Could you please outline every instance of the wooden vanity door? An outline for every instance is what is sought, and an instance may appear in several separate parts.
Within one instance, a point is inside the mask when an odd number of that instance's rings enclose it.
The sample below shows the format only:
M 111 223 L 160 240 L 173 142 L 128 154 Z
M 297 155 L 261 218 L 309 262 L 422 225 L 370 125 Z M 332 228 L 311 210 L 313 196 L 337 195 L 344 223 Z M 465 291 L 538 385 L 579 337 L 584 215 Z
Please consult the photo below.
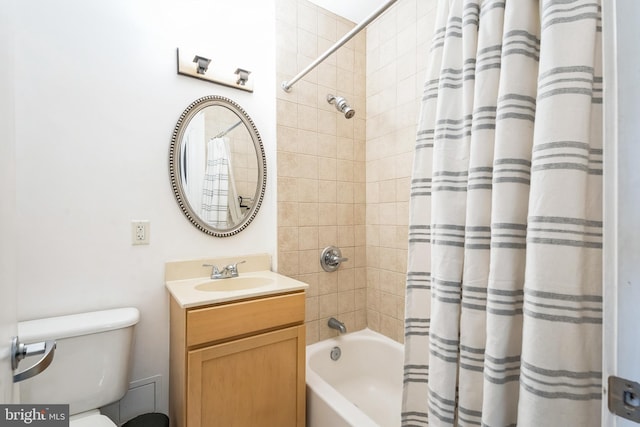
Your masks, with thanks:
M 190 427 L 305 427 L 305 326 L 301 325 L 208 347 L 188 352 L 187 405 L 187 417 Z

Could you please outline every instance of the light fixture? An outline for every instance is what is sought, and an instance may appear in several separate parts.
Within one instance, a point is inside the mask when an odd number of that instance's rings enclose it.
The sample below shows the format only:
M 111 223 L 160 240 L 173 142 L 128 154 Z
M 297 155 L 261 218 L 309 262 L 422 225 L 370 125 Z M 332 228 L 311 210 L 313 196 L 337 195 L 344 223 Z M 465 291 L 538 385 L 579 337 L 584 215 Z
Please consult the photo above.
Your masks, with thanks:
M 195 78 L 237 89 L 249 92 L 253 92 L 253 79 L 248 79 L 251 72 L 245 69 L 236 67 L 232 67 L 217 58 L 212 62 L 211 55 L 204 56 L 192 50 L 184 49 L 177 49 L 177 70 L 178 74 Z
M 240 68 L 237 68 L 234 74 L 237 74 L 238 76 L 236 83 L 242 86 L 245 86 L 247 81 L 248 81 L 248 77 L 251 72 Z
M 193 60 L 193 62 L 197 64 L 197 68 L 196 70 L 197 74 L 199 74 L 204 75 L 208 69 L 208 67 L 211 62 L 211 60 L 207 58 L 196 55 Z

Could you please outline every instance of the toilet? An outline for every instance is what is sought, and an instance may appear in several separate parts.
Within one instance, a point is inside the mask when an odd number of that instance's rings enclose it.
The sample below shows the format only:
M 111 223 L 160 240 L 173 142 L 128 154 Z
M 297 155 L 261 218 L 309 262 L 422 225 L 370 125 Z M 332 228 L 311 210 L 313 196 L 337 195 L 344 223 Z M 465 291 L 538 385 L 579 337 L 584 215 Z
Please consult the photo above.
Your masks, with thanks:
M 139 311 L 135 308 L 120 308 L 100 311 L 18 322 L 18 333 L 21 341 L 26 344 L 55 339 L 57 343 L 53 360 L 48 368 L 38 375 L 19 383 L 20 403 L 45 404 L 70 404 L 70 427 L 116 427 L 110 419 L 99 412 L 98 408 L 120 400 L 128 390 L 133 332 L 134 327 L 139 319 Z M 38 356 L 25 359 L 22 366 L 29 366 L 37 361 Z

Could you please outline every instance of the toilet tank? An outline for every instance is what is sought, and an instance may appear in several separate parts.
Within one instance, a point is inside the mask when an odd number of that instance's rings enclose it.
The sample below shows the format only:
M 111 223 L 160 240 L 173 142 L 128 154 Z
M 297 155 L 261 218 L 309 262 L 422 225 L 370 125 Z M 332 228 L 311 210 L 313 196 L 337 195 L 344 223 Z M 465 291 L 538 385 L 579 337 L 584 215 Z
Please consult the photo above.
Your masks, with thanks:
M 18 336 L 24 344 L 56 339 L 57 344 L 53 360 L 48 368 L 40 374 L 19 384 L 21 402 L 39 404 L 70 404 L 70 415 L 101 407 L 121 399 L 128 389 L 133 333 L 134 325 L 139 321 L 139 311 L 135 308 L 121 308 L 18 322 Z M 26 358 L 21 364 L 20 369 L 25 369 L 37 361 L 38 356 Z

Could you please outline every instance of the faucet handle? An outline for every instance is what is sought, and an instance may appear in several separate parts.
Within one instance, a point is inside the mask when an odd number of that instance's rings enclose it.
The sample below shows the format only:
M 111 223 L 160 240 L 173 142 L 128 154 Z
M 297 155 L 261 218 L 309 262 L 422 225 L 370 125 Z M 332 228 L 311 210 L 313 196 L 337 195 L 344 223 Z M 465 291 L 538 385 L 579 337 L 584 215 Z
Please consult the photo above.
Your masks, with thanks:
M 212 264 L 202 264 L 203 267 L 212 267 L 212 271 L 211 275 L 212 279 L 215 275 L 219 275 L 220 274 L 219 270 L 217 266 Z
M 246 262 L 246 260 L 242 260 L 232 264 L 230 264 L 224 268 L 229 272 L 229 273 L 233 275 L 233 277 L 237 277 L 238 274 L 237 267 L 238 264 L 241 264 Z
M 246 260 L 241 260 L 243 261 L 239 261 L 231 265 L 235 269 L 237 269 L 237 265 L 240 264 L 246 263 Z
M 342 262 L 348 261 L 348 258 L 342 256 L 341 250 L 334 246 L 330 246 L 325 248 L 322 252 L 320 259 L 320 263 L 322 267 L 325 271 L 330 272 L 337 270 Z

